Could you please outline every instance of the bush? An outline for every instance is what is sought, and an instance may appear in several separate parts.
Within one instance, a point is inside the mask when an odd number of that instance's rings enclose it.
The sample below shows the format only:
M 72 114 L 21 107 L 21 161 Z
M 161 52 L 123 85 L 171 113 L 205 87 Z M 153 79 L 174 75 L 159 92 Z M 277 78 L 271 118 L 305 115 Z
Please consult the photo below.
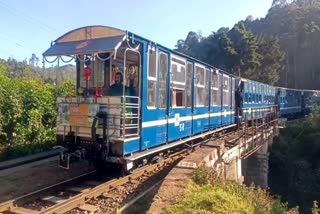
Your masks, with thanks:
M 270 189 L 274 194 L 281 195 L 281 197 L 288 201 L 289 206 L 299 206 L 301 211 L 304 213 L 310 213 L 312 206 L 314 200 L 320 200 L 320 135 L 320 108 L 318 105 L 308 117 L 302 120 L 290 121 L 286 129 L 281 130 L 280 135 L 274 142 L 271 148 L 269 163 L 269 181 Z
M 177 202 L 176 204 L 169 207 L 165 210 L 165 213 L 175 214 L 184 213 L 219 213 L 223 214 L 236 213 L 251 214 L 256 213 L 260 214 L 271 213 L 277 214 L 286 213 L 298 213 L 297 208 L 288 210 L 287 204 L 282 203 L 278 198 L 274 198 L 269 195 L 267 191 L 257 188 L 253 186 L 247 187 L 231 181 L 226 181 L 215 179 L 213 184 L 211 178 L 213 177 L 207 174 L 210 170 L 199 168 L 194 171 L 192 180 L 188 184 L 184 194 Z M 205 181 L 205 180 L 209 176 L 209 180 Z

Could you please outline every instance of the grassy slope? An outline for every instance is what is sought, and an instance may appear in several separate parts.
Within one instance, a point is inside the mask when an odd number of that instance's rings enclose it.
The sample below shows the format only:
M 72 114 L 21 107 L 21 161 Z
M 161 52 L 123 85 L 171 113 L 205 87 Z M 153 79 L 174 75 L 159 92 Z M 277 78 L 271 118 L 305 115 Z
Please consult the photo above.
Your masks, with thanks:
M 199 181 L 199 179 L 193 179 L 187 186 L 184 196 L 179 199 L 177 203 L 167 208 L 164 212 L 169 214 L 190 213 L 219 213 L 223 214 L 238 213 L 248 214 L 255 213 L 298 213 L 297 209 L 288 210 L 287 205 L 280 202 L 280 200 L 272 197 L 264 190 L 253 187 L 246 187 L 230 181 L 223 181 L 215 180 L 213 185 L 208 182 Z

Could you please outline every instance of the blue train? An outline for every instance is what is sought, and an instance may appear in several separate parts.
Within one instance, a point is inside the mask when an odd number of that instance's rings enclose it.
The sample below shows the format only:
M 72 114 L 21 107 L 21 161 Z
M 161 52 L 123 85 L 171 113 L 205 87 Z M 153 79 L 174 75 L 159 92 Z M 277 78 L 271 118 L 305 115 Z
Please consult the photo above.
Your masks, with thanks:
M 258 118 L 262 118 L 269 113 L 276 111 L 282 116 L 286 117 L 304 113 L 309 111 L 315 99 L 319 97 L 319 91 L 303 91 L 276 87 L 232 75 L 203 62 L 170 49 L 130 32 L 104 26 L 88 26 L 68 32 L 54 41 L 51 46 L 43 55 L 46 60 L 52 57 L 56 60 L 65 62 L 75 60 L 76 68 L 76 82 L 77 92 L 75 97 L 58 97 L 57 102 L 59 110 L 57 120 L 57 139 L 58 143 L 69 146 L 69 153 L 92 159 L 96 162 L 108 162 L 121 164 L 127 171 L 133 168 L 182 145 L 189 144 L 219 131 L 236 127 L 241 122 Z

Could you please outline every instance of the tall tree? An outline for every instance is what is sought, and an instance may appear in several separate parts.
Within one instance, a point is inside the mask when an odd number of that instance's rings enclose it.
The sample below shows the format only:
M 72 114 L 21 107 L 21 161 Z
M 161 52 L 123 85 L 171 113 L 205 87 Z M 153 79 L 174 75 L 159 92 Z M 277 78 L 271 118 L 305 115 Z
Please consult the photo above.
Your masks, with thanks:
M 35 53 L 32 53 L 32 55 L 30 59 L 29 60 L 29 64 L 33 65 L 33 66 L 37 67 L 39 62 L 39 58 L 37 57 Z

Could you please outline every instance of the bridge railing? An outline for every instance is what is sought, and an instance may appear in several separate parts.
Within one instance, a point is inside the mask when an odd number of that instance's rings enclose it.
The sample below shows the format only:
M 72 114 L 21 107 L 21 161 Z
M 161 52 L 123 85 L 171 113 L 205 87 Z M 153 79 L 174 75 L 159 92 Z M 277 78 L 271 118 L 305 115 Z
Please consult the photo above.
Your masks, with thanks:
M 246 158 L 261 148 L 267 140 L 272 138 L 276 135 L 278 135 L 278 108 L 276 105 L 272 107 L 272 111 L 265 113 L 263 113 L 262 117 L 254 118 L 254 117 L 249 120 L 246 117 L 245 120 L 244 127 L 242 127 L 242 136 L 240 139 L 239 148 L 240 158 Z

